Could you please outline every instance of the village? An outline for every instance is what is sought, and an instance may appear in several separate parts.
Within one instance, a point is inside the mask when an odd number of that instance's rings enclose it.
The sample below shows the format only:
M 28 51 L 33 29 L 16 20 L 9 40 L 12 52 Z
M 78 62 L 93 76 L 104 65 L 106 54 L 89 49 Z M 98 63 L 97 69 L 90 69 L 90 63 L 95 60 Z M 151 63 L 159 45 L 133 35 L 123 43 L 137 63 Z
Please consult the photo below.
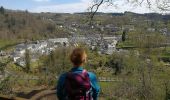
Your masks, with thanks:
M 118 52 L 122 50 L 123 49 L 117 49 L 117 46 L 118 42 L 122 41 L 122 34 L 114 34 L 117 32 L 121 32 L 124 30 L 130 31 L 131 32 L 135 31 L 135 29 L 134 25 L 124 25 L 121 27 L 117 27 L 111 24 L 110 24 L 103 26 L 98 26 L 95 28 L 99 28 L 101 31 L 100 35 L 99 33 L 91 34 L 83 34 L 85 35 L 80 34 L 76 34 L 76 33 L 79 28 L 83 31 L 85 32 L 85 26 L 81 29 L 80 25 L 75 22 L 69 25 L 63 26 L 64 25 L 59 25 L 60 28 L 65 28 L 69 30 L 70 30 L 71 35 L 69 37 L 61 38 L 49 38 L 51 39 L 33 41 L 26 43 L 21 43 L 14 46 L 14 50 L 10 52 L 6 53 L 5 51 L 1 51 L 0 54 L 1 57 L 10 57 L 14 63 L 20 66 L 24 67 L 25 65 L 25 56 L 26 50 L 29 50 L 30 52 L 31 62 L 36 62 L 42 54 L 43 55 L 48 55 L 53 51 L 58 48 L 63 47 L 73 46 L 75 47 L 79 45 L 79 44 L 83 44 L 87 46 L 92 50 L 98 50 L 96 51 L 100 54 L 104 54 L 109 55 L 113 54 L 113 52 Z M 169 33 L 167 29 L 167 28 L 164 28 L 159 30 L 159 33 L 168 37 Z M 154 32 L 156 31 L 155 28 L 147 28 L 147 31 L 150 32 Z M 105 35 L 101 33 L 109 30 L 110 34 Z M 92 26 L 91 28 L 93 29 L 94 27 Z M 89 28 L 88 26 L 87 29 Z
M 37 61 L 40 56 L 43 55 L 48 55 L 54 50 L 58 48 L 63 47 L 73 46 L 75 47 L 79 45 L 79 43 L 82 43 L 86 45 L 92 50 L 96 49 L 94 48 L 99 48 L 98 51 L 99 54 L 106 54 L 110 55 L 111 54 L 115 51 L 116 51 L 116 45 L 121 38 L 120 34 L 119 36 L 110 36 L 100 37 L 99 34 L 97 38 L 96 35 L 92 36 L 92 35 L 87 37 L 86 35 L 86 37 L 82 35 L 81 36 L 77 36 L 68 38 L 57 38 L 45 40 L 39 40 L 34 42 L 28 43 L 22 43 L 15 46 L 15 48 L 11 54 L 8 55 L 11 57 L 15 64 L 16 64 L 23 67 L 25 66 L 25 56 L 26 50 L 29 50 L 31 55 L 31 61 L 33 62 Z

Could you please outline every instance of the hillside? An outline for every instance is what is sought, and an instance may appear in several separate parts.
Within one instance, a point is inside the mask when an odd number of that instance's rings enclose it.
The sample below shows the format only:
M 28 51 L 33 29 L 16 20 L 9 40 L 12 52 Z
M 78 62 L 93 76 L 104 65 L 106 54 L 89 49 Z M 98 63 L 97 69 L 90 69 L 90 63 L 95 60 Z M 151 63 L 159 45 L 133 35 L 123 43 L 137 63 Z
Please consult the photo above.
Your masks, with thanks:
M 58 34 L 60 31 L 60 35 L 63 31 L 56 28 L 55 23 L 50 22 L 52 21 L 42 19 L 40 16 L 36 16 L 36 15 L 27 11 L 16 11 L 6 10 L 1 7 L 0 16 L 0 39 L 18 39 L 31 40 L 35 40 L 45 38 L 51 37 Z

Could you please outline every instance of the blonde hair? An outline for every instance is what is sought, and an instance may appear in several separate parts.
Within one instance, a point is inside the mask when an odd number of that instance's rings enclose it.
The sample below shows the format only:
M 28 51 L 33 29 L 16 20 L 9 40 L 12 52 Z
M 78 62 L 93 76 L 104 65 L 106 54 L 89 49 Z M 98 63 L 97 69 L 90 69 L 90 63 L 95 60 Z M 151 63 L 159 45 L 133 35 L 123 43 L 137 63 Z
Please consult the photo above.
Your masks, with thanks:
M 71 61 L 74 65 L 79 66 L 84 63 L 86 62 L 86 55 L 87 57 L 85 50 L 81 48 L 75 48 L 72 52 L 70 58 Z

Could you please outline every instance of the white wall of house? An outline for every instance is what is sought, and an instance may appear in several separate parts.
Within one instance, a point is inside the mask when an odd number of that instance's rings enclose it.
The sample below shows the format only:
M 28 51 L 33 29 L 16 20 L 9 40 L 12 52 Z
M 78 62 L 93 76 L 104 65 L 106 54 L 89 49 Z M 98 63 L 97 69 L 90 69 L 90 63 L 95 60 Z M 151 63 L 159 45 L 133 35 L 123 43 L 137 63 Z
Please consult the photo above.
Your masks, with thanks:
M 19 55 L 18 57 L 13 57 L 13 61 L 16 62 L 17 62 L 18 59 L 20 59 Z

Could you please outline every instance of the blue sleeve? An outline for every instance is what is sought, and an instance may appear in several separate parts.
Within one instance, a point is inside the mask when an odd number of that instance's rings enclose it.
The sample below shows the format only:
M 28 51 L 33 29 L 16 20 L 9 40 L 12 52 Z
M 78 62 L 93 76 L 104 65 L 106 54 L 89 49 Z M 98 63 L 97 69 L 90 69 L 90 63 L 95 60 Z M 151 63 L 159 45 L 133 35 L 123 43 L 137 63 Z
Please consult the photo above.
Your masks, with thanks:
M 92 91 L 93 93 L 92 94 L 93 100 L 98 100 L 99 93 L 100 91 L 100 87 L 97 79 L 95 74 L 91 72 L 88 72 L 92 86 Z
M 62 74 L 59 78 L 56 89 L 57 89 L 57 96 L 59 100 L 64 100 L 64 99 L 66 96 L 64 89 L 64 83 L 66 75 L 66 73 L 64 74 Z

